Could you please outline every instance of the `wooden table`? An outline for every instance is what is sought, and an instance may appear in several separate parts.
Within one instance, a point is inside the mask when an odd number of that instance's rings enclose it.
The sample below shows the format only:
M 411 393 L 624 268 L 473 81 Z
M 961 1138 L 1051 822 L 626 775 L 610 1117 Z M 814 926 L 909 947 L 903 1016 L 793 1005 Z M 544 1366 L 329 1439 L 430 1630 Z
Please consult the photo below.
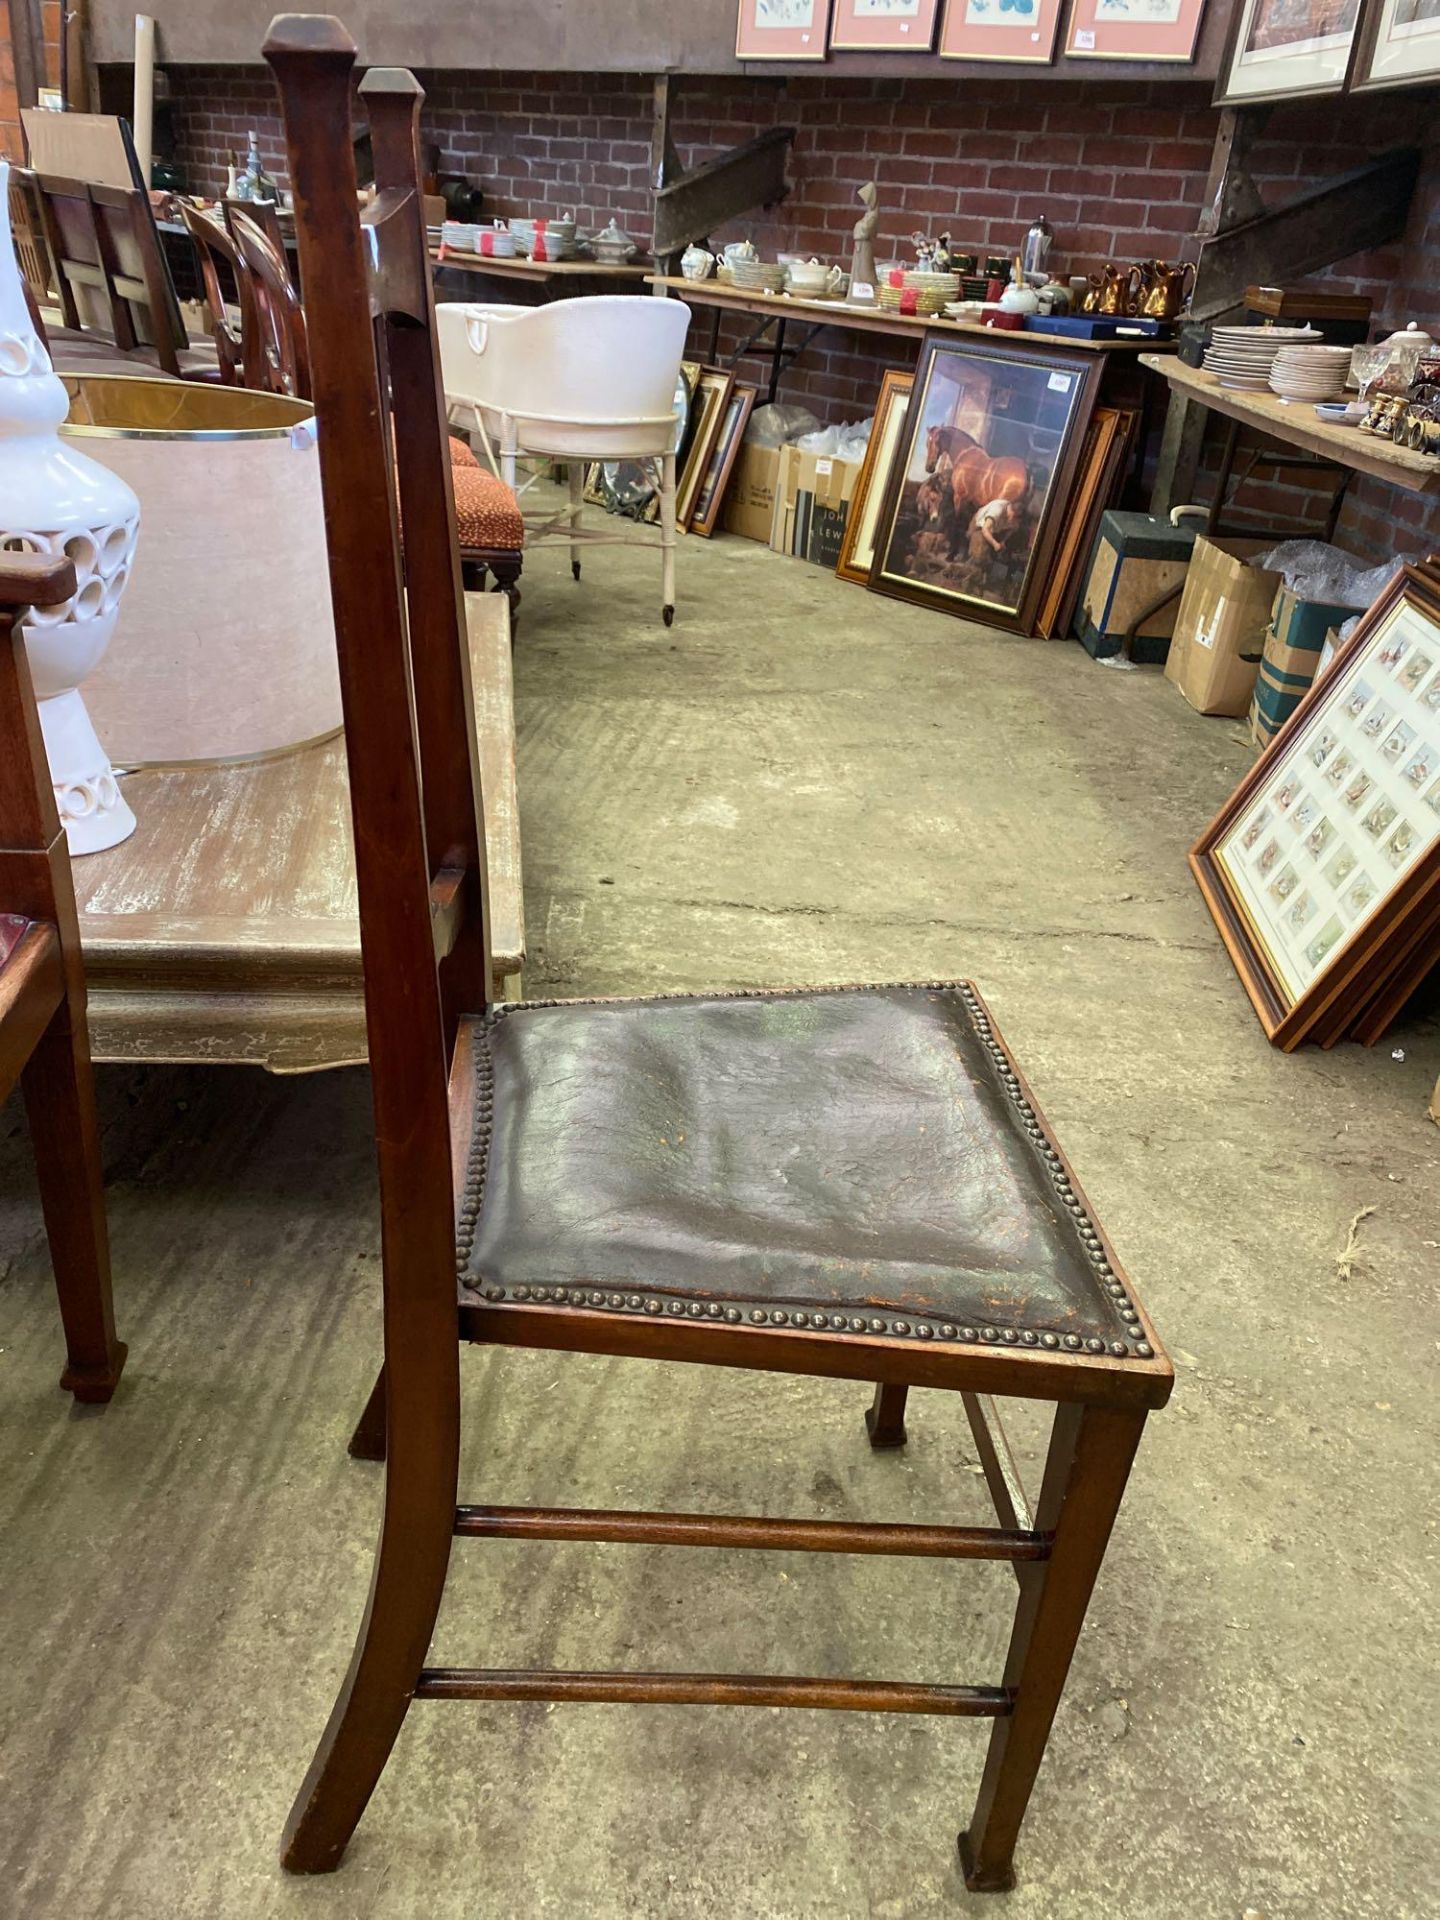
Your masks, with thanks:
M 1287 403 L 1267 392 L 1239 392 L 1223 388 L 1215 376 L 1174 359 L 1142 354 L 1140 364 L 1154 370 L 1168 382 L 1171 393 L 1228 419 L 1236 431 L 1243 425 L 1336 466 L 1367 475 L 1417 494 L 1440 493 L 1440 459 L 1394 446 L 1389 440 L 1362 431 L 1357 427 L 1337 425 L 1320 420 L 1309 403 Z
M 594 289 L 610 292 L 637 292 L 653 270 L 650 265 L 607 265 L 591 260 L 577 259 L 540 263 L 527 258 L 500 258 L 467 254 L 448 248 L 431 252 L 431 258 L 438 270 L 452 269 L 467 275 L 513 280 L 534 287 L 544 299 L 572 296 Z
M 232 766 L 136 772 L 122 782 L 139 824 L 128 842 L 73 862 L 95 1055 L 98 1060 L 262 1065 L 277 1072 L 306 1071 L 366 1059 L 363 984 L 344 743 L 336 740 L 266 762 Z M 477 736 L 485 803 L 496 993 L 518 999 L 524 944 L 508 603 L 503 593 L 467 597 Z
M 708 307 L 714 314 L 710 359 L 717 357 L 720 321 L 726 312 L 743 315 L 761 323 L 731 356 L 732 364 L 750 353 L 771 360 L 767 399 L 775 401 L 785 362 L 797 357 L 825 328 L 914 340 L 917 357 L 923 337 L 931 331 L 1010 342 L 1068 348 L 1107 356 L 1107 365 L 1138 366 L 1152 353 L 1174 350 L 1151 337 L 1116 340 L 1073 339 L 1056 335 L 988 328 L 977 322 L 889 312 L 876 305 L 850 305 L 846 302 L 740 290 L 712 279 L 698 282 L 679 277 L 651 274 L 646 282 L 654 291 L 678 295 L 690 305 Z M 786 345 L 787 324 L 793 320 L 808 328 L 797 346 Z M 773 326 L 774 343 L 761 345 Z

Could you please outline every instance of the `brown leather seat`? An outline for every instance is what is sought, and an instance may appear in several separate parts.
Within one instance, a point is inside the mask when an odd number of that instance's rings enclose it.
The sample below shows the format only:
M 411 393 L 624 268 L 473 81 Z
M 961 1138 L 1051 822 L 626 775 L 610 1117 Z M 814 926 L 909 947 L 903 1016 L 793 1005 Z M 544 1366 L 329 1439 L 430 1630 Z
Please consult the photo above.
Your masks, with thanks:
M 461 1303 L 545 1305 L 828 1332 L 850 1342 L 897 1336 L 958 1347 L 993 1343 L 1142 1361 L 1153 1357 L 1135 1309 L 1060 1155 L 1050 1142 L 973 989 L 964 983 L 615 1002 L 513 1005 L 474 1023 L 456 1069 L 474 1075 L 472 1159 L 459 1228 Z

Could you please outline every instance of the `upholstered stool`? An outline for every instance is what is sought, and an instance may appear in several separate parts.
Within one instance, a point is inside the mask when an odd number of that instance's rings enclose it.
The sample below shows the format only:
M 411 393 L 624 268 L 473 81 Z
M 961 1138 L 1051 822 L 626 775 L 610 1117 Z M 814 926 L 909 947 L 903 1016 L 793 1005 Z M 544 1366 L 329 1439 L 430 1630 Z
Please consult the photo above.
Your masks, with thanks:
M 516 585 L 523 566 L 524 520 L 514 490 L 481 466 L 473 451 L 453 434 L 449 441 L 456 514 L 457 537 L 467 587 L 482 587 L 486 571 L 494 576 L 497 588 L 508 593 L 512 609 L 518 608 L 520 596 Z

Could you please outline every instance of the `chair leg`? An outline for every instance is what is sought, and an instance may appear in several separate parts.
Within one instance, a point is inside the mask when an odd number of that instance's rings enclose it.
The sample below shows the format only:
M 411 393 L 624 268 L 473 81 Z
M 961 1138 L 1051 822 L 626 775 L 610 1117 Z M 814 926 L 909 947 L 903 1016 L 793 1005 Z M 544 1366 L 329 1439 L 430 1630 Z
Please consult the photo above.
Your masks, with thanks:
M 349 1442 L 347 1451 L 352 1458 L 374 1462 L 384 1462 L 386 1455 L 386 1429 L 385 1368 L 382 1364 L 365 1407 Z
M 895 1386 L 882 1383 L 877 1385 L 873 1402 L 864 1415 L 871 1447 L 876 1450 L 898 1449 L 906 1444 L 907 1436 L 904 1421 L 904 1416 L 909 1388 L 903 1385 Z
M 22 1072 L 22 1086 L 34 1144 L 40 1192 L 67 1347 L 67 1363 L 59 1384 L 80 1402 L 108 1403 L 121 1376 L 127 1350 L 115 1333 L 98 1123 L 85 1022 L 69 1002 L 62 1002 Z
M 971 1827 L 958 1838 L 966 1885 L 972 1891 L 1007 1891 L 1014 1885 L 1013 1852 L 1103 1557 L 1145 1423 L 1146 1414 L 1064 1405 L 1057 1409 L 1035 1521 L 1038 1530 L 1054 1534 L 1049 1560 L 1022 1565 L 1020 1594 L 1003 1682 L 1016 1693 L 1013 1712 L 995 1721 Z
M 431 1640 L 445 1584 L 456 1512 L 459 1433 L 458 1344 L 437 1382 L 428 1354 L 421 1362 L 419 1345 L 396 1345 L 392 1328 L 387 1360 L 388 1422 L 385 1510 L 369 1596 L 351 1663 L 317 1750 L 287 1822 L 281 1850 L 282 1865 L 293 1874 L 336 1870 L 398 1736 Z
M 676 502 L 677 490 L 676 456 L 673 451 L 663 455 L 661 498 L 661 532 L 663 584 L 662 617 L 667 628 L 673 624 L 675 609 L 675 553 L 677 542 Z
M 569 502 L 569 518 L 571 531 L 570 552 L 572 575 L 575 580 L 580 581 L 582 569 L 579 544 L 575 536 L 582 525 L 584 469 L 580 462 L 571 460 L 568 470 Z

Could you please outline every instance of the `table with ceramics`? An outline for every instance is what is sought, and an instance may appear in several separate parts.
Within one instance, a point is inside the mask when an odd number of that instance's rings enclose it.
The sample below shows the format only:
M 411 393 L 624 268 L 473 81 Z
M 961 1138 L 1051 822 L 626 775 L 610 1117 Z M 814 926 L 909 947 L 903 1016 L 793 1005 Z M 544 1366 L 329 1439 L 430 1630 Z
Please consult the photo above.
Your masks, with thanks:
M 1178 357 L 1147 353 L 1140 355 L 1140 364 L 1166 379 L 1172 392 L 1230 420 L 1317 457 L 1417 494 L 1440 494 L 1440 458 L 1394 446 L 1388 439 L 1363 431 L 1358 424 L 1340 424 L 1317 415 L 1314 401 L 1283 398 L 1271 389 L 1269 374 L 1256 386 L 1225 385 L 1216 372 L 1187 366 Z

